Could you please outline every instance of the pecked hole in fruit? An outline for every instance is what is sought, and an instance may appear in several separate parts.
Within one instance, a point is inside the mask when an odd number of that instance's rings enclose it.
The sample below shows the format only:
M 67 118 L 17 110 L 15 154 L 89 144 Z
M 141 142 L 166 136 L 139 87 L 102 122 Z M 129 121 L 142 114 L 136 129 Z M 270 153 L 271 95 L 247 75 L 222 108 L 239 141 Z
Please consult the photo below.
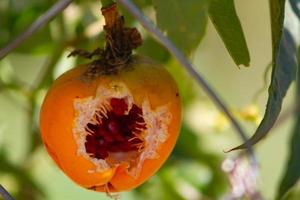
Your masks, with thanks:
M 85 128 L 88 133 L 84 145 L 87 153 L 91 158 L 102 159 L 106 159 L 110 155 L 115 154 L 114 158 L 118 157 L 117 153 L 124 152 L 128 153 L 127 156 L 129 156 L 130 152 L 140 152 L 143 148 L 144 143 L 143 138 L 141 134 L 146 129 L 146 125 L 142 114 L 142 109 L 133 103 L 129 109 L 125 98 L 111 98 L 109 102 L 109 110 L 106 110 L 104 114 L 103 111 L 95 111 L 94 118 L 94 123 L 88 123 Z
M 121 165 L 125 167 L 128 174 L 134 178 L 138 177 L 142 169 L 145 160 L 150 159 L 156 159 L 160 156 L 158 152 L 161 145 L 166 141 L 169 136 L 168 131 L 168 127 L 171 120 L 172 116 L 169 110 L 169 104 L 158 106 L 152 109 L 149 99 L 145 98 L 142 103 L 137 105 L 134 100 L 133 96 L 125 84 L 120 82 L 113 82 L 107 87 L 98 87 L 95 96 L 90 96 L 78 99 L 74 99 L 74 106 L 75 114 L 72 132 L 77 145 L 77 155 L 82 156 L 94 164 L 95 168 L 88 169 L 87 173 L 103 172 L 107 170 Z

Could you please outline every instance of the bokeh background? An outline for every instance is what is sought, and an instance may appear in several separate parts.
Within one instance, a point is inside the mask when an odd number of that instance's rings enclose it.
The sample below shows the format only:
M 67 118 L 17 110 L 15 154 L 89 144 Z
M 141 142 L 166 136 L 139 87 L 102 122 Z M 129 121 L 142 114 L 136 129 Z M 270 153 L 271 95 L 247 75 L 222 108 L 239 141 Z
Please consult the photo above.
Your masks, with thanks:
M 63 12 L 0 62 L 0 182 L 17 200 L 72 200 L 87 199 L 92 200 L 109 199 L 106 195 L 82 189 L 69 180 L 54 164 L 41 144 L 38 124 L 40 107 L 45 94 L 52 81 L 65 71 L 81 63 L 88 62 L 85 60 L 65 57 L 75 47 L 90 50 L 103 45 L 103 35 L 102 28 L 104 21 L 100 14 L 100 2 L 93 0 L 86 1 L 78 0 L 73 3 Z M 173 75 L 179 85 L 183 101 L 184 121 L 178 143 L 172 155 L 156 175 L 136 190 L 122 194 L 122 199 L 165 199 L 218 199 L 230 192 L 230 185 L 227 176 L 220 167 L 226 158 L 234 157 L 238 152 L 223 153 L 241 142 L 229 123 L 200 88 L 168 52 L 153 40 L 145 30 L 128 14 L 122 9 L 128 24 L 138 27 L 144 38 L 144 46 L 136 51 L 162 62 Z M 254 0 L 249 1 L 235 0 L 236 8 L 242 24 L 251 56 L 250 67 L 236 66 L 225 48 L 223 43 L 209 20 L 203 40 L 189 58 L 217 92 L 222 97 L 250 135 L 254 132 L 263 114 L 267 96 L 267 89 L 263 79 L 269 80 L 270 73 L 267 69 L 271 59 L 271 39 L 268 1 Z M 282 120 L 274 127 L 268 138 L 257 145 L 255 149 L 260 165 L 260 173 L 258 188 L 266 199 L 274 199 L 287 157 L 288 141 L 293 123 L 293 119 Z M 46 11 L 55 1 L 51 0 L 0 0 L 0 49 L 23 31 L 40 15 Z M 138 4 L 145 14 L 155 21 L 155 10 L 144 1 L 140 0 Z M 283 113 L 289 108 L 293 99 L 294 84 L 284 102 Z

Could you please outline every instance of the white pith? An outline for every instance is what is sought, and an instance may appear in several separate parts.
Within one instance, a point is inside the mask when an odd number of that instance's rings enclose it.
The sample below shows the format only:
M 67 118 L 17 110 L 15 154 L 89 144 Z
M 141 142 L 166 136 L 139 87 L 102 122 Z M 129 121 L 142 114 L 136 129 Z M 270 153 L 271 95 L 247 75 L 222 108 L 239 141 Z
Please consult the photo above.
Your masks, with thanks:
M 172 117 L 167 105 L 165 105 L 158 107 L 153 111 L 149 101 L 146 97 L 141 107 L 146 127 L 147 128 L 138 134 L 143 137 L 143 148 L 135 158 L 134 162 L 129 162 L 127 157 L 130 157 L 130 152 L 122 153 L 113 153 L 113 155 L 108 157 L 115 159 L 114 162 L 108 161 L 108 158 L 104 159 L 91 158 L 86 152 L 85 146 L 86 136 L 91 133 L 86 131 L 86 125 L 89 123 L 95 124 L 99 122 L 93 118 L 97 112 L 101 113 L 100 119 L 106 116 L 106 112 L 110 110 L 109 100 L 112 98 L 121 98 L 126 99 L 128 107 L 126 115 L 134 103 L 133 97 L 129 90 L 124 83 L 119 82 L 115 82 L 106 87 L 99 86 L 95 96 L 88 97 L 74 100 L 74 104 L 75 116 L 73 126 L 73 134 L 78 147 L 77 152 L 78 156 L 82 156 L 94 164 L 95 168 L 89 170 L 88 173 L 102 172 L 111 168 L 119 165 L 124 162 L 128 164 L 127 173 L 136 179 L 141 171 L 143 164 L 146 159 L 155 159 L 159 157 L 157 151 L 160 147 L 160 145 L 166 141 L 168 137 L 168 126 Z M 132 153 L 133 157 L 137 154 Z

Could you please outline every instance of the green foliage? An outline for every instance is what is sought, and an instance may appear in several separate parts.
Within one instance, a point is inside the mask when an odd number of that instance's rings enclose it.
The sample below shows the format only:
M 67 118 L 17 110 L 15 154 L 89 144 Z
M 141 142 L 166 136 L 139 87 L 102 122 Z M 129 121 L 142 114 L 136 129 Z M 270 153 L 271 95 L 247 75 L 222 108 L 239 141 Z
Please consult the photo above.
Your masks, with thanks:
M 255 144 L 267 135 L 274 124 L 280 113 L 282 105 L 283 100 L 289 87 L 291 83 L 295 78 L 295 74 L 297 69 L 297 62 L 296 60 L 297 48 L 293 37 L 287 29 L 282 36 L 284 13 L 284 1 L 270 1 L 271 6 L 272 32 L 272 50 L 273 54 L 272 61 L 272 70 L 271 83 L 269 87 L 269 95 L 267 104 L 265 112 L 263 119 L 254 134 L 249 140 L 250 144 Z M 245 144 L 243 144 L 233 149 L 234 150 L 243 148 L 247 148 Z
M 167 51 L 167 50 L 162 47 L 161 45 L 151 38 L 149 37 L 147 37 L 143 39 L 143 45 L 139 48 L 137 49 L 137 53 L 147 56 L 155 60 L 160 60 L 158 61 L 166 62 L 170 59 L 170 55 Z
M 156 11 L 156 18 L 157 24 L 175 44 L 175 45 L 187 55 L 193 51 L 199 44 L 204 35 L 207 22 L 207 16 L 208 0 L 191 0 L 187 1 L 177 0 L 163 0 L 165 1 L 157 0 L 153 0 L 153 4 Z
M 194 132 L 185 124 L 183 124 L 180 137 L 175 148 L 173 155 L 179 158 L 187 161 L 192 160 L 196 162 L 200 162 L 207 166 L 211 171 L 212 176 L 209 182 L 201 186 L 197 186 L 204 194 L 215 199 L 225 190 L 226 186 L 226 182 L 224 173 L 219 170 L 222 161 L 221 158 L 216 155 L 206 152 L 205 149 L 201 148 L 203 146 L 201 142 L 201 138 Z M 191 147 L 193 148 L 188 148 L 188 146 Z
M 193 80 L 191 79 L 189 79 L 189 75 L 184 70 L 179 63 L 174 60 L 175 59 L 170 59 L 170 61 L 166 63 L 166 65 L 168 70 L 177 81 L 178 83 L 181 100 L 183 103 L 183 105 L 188 105 L 193 101 L 194 101 L 196 97 L 197 97 L 195 84 Z M 186 80 L 184 81 L 179 81 L 181 80 Z
M 300 0 L 289 0 L 289 1 L 291 5 L 291 7 L 295 14 L 298 18 L 300 21 L 300 15 L 299 6 Z
M 42 189 L 34 180 L 27 169 L 23 166 L 19 166 L 12 163 L 9 160 L 6 156 L 6 153 L 4 149 L 0 149 L 0 172 L 3 173 L 10 174 L 15 177 L 20 188 L 20 189 L 17 194 L 13 194 L 16 198 L 21 200 L 25 200 L 29 199 L 36 200 L 43 198 L 45 198 L 45 194 Z
M 285 4 L 285 0 L 269 0 L 270 7 L 271 21 L 271 25 L 272 45 L 272 58 L 273 68 L 277 67 L 276 66 L 276 63 L 277 55 L 282 34 L 284 19 Z
M 23 1 L 20 3 L 19 1 L 3 0 L 0 4 L 0 47 L 5 45 L 26 29 L 29 25 L 49 8 L 52 2 L 50 0 L 46 1 L 30 0 Z M 26 42 L 17 49 L 18 52 L 40 52 L 47 52 L 52 46 L 49 26 L 46 26 L 41 30 L 34 34 L 34 37 L 29 38 Z M 26 47 L 31 46 L 31 49 Z
M 211 0 L 209 8 L 209 14 L 212 21 L 215 27 L 223 41 L 227 49 L 234 61 L 236 65 L 242 65 L 249 66 L 250 60 L 249 50 L 248 49 L 245 38 L 240 21 L 236 13 L 233 0 Z
M 297 117 L 297 120 L 295 125 L 294 128 L 290 143 L 290 153 L 289 160 L 287 166 L 287 168 L 280 186 L 278 193 L 278 199 L 279 199 L 284 196 L 284 194 L 296 184 L 299 179 L 300 175 L 299 168 L 300 170 L 300 159 L 299 155 L 300 149 L 300 142 L 299 144 L 300 138 L 300 117 L 298 113 Z
M 279 199 L 283 197 L 299 180 L 300 176 L 300 158 L 299 154 L 300 150 L 300 112 L 296 112 L 295 117 L 296 117 L 296 121 L 292 132 L 292 136 L 290 140 L 290 153 L 289 158 L 283 178 L 280 184 L 280 187 L 278 191 L 277 198 Z M 300 104 L 299 102 L 300 96 L 300 48 L 299 46 L 298 53 L 298 63 L 297 84 L 297 88 L 296 101 L 295 103 L 297 107 L 298 108 Z

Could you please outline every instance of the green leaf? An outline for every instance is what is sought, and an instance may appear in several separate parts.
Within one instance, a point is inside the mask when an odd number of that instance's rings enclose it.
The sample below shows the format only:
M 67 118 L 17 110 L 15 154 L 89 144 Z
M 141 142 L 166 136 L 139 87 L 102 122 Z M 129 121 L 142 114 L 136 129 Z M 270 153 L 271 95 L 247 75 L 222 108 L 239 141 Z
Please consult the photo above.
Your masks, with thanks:
M 187 55 L 191 53 L 197 47 L 204 35 L 207 22 L 207 15 L 208 5 L 207 0 L 190 0 L 186 1 L 178 0 L 153 0 L 153 4 L 156 11 L 156 16 L 157 24 L 162 31 L 166 32 L 167 36 L 174 42 L 177 47 Z
M 300 158 L 299 154 L 300 150 L 300 116 L 298 113 L 296 124 L 295 123 L 293 134 L 290 141 L 290 154 L 288 164 L 279 188 L 278 195 L 278 199 L 279 199 L 290 189 L 296 184 L 299 179 L 300 175 L 300 170 L 299 172 L 300 166 Z
M 297 112 L 296 117 L 296 122 L 294 127 L 292 136 L 290 142 L 290 154 L 286 169 L 279 188 L 277 198 L 279 199 L 285 195 L 299 180 L 300 176 L 300 154 L 299 156 L 300 148 L 300 112 Z M 297 86 L 296 105 L 300 106 L 299 105 L 300 93 L 300 47 L 298 50 L 298 69 L 297 82 Z
M 169 60 L 170 56 L 170 55 L 166 49 L 159 43 L 153 39 L 149 37 L 147 37 L 143 39 L 143 45 L 136 50 L 138 54 L 140 54 L 145 55 L 155 60 L 159 60 L 161 62 L 166 62 Z
M 12 41 L 19 35 L 23 32 L 40 16 L 51 6 L 51 1 L 46 1 L 33 0 L 29 1 L 24 1 L 20 2 L 14 1 L 10 1 L 10 3 L 5 3 L 0 5 L 0 47 L 4 47 L 11 41 Z M 45 53 L 52 48 L 52 42 L 49 25 L 47 25 L 37 32 L 31 37 L 27 39 L 24 43 L 14 50 L 14 52 L 27 53 L 37 52 L 41 52 Z
M 274 1 L 270 0 L 272 33 L 272 44 L 273 50 L 272 67 L 272 71 L 271 82 L 269 88 L 269 95 L 265 112 L 263 119 L 252 137 L 247 141 L 253 145 L 257 143 L 267 135 L 270 130 L 273 126 L 277 119 L 281 110 L 283 100 L 289 87 L 291 83 L 295 78 L 296 71 L 297 67 L 297 47 L 296 43 L 298 38 L 293 38 L 292 32 L 293 26 L 286 25 L 288 29 L 284 29 L 284 34 L 282 34 L 284 16 L 284 12 L 285 0 L 278 0 Z M 241 145 L 230 150 L 234 150 L 246 148 L 245 143 Z
M 223 41 L 229 53 L 233 59 L 236 65 L 242 65 L 249 66 L 250 61 L 250 57 L 249 52 L 241 24 L 238 17 L 235 9 L 233 0 L 211 0 L 209 8 L 209 14 L 210 18 Z
M 289 0 L 291 7 L 293 11 L 300 21 L 300 0 Z
M 187 106 L 193 101 L 197 98 L 197 86 L 193 79 L 191 79 L 189 75 L 175 59 L 170 59 L 169 62 L 166 63 L 166 68 L 171 74 L 177 82 L 181 99 L 183 106 Z
M 272 41 L 272 58 L 273 68 L 277 67 L 276 66 L 276 59 L 280 41 L 282 34 L 283 25 L 285 8 L 285 0 L 269 0 L 271 17 L 271 21 Z
M 121 12 L 120 12 L 124 17 L 126 26 L 136 26 L 136 20 L 134 16 L 124 7 L 120 4 L 118 6 Z M 152 6 L 152 0 L 132 0 L 132 1 L 141 11 Z

